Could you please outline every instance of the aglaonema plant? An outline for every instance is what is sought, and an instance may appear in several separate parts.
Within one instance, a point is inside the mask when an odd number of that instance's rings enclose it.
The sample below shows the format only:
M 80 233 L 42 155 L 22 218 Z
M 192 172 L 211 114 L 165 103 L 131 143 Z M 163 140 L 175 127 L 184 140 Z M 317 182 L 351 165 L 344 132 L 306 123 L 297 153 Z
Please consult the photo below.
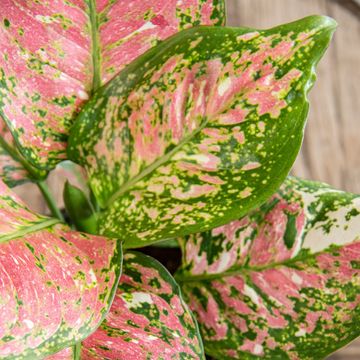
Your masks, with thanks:
M 328 46 L 336 23 L 327 17 L 313 16 L 267 30 L 225 27 L 225 4 L 220 0 L 156 1 L 129 1 L 61 0 L 52 2 L 1 0 L 0 13 L 0 298 L 0 359 L 205 359 L 205 354 L 215 359 L 321 359 L 359 336 L 360 304 L 360 197 L 324 185 L 287 176 L 301 145 L 308 108 L 307 94 L 315 79 L 314 68 Z M 10 188 L 25 182 L 37 183 L 51 212 L 51 217 L 34 213 Z M 159 262 L 146 254 L 145 245 L 164 251 L 171 245 L 182 249 L 182 262 L 174 276 Z M 58 165 L 70 177 L 63 191 L 66 210 L 59 210 L 44 179 Z

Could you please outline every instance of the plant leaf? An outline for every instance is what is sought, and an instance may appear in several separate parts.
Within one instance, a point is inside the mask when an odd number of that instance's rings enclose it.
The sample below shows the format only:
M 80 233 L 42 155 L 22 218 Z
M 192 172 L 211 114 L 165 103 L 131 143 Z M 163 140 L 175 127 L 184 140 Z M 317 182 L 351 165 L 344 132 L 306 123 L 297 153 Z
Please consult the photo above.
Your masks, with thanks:
M 87 197 L 90 197 L 89 190 L 87 183 L 87 175 L 85 170 L 81 167 L 72 161 L 67 160 L 58 164 L 56 169 L 52 173 L 56 173 L 56 176 L 65 182 L 67 181 L 78 188 L 84 192 Z
M 17 359 L 42 358 L 84 339 L 98 327 L 109 308 L 115 292 L 120 274 L 122 257 L 120 242 L 102 237 L 89 235 L 73 231 L 58 220 L 37 215 L 30 210 L 0 181 L 0 358 Z
M 17 150 L 14 140 L 5 122 L 0 115 L 0 179 L 5 182 L 8 186 L 13 187 L 26 182 L 35 177 L 40 180 L 45 178 L 46 173 L 33 168 L 29 165 L 25 161 Z
M 16 160 L 10 155 L 9 151 L 13 150 L 13 147 L 9 144 L 12 144 L 12 138 L 11 134 L 8 130 L 6 125 L 0 116 L 0 176 L 1 180 L 5 182 L 8 186 L 13 187 L 20 184 L 26 182 L 29 176 L 27 172 L 24 168 L 20 161 Z
M 48 360 L 76 360 L 76 358 L 74 358 L 74 351 L 72 347 L 71 348 L 67 348 L 57 353 L 46 357 L 45 359 Z
M 360 305 L 360 196 L 334 190 L 323 184 L 292 178 L 288 178 L 278 192 L 261 207 L 247 216 L 223 226 L 204 233 L 191 235 L 181 241 L 183 252 L 183 267 L 177 277 L 193 311 L 197 315 L 207 354 L 219 359 L 256 359 L 320 359 L 346 344 L 359 335 Z
M 7 123 L 28 162 L 41 169 L 49 170 L 65 157 L 66 139 L 75 114 L 93 91 L 108 81 L 127 64 L 151 47 L 181 29 L 200 24 L 222 24 L 224 20 L 224 5 L 222 0 L 156 1 L 145 0 L 119 1 L 82 0 L 76 1 L 61 0 L 54 2 L 19 2 L 11 0 L 3 0 L 1 4 L 0 25 L 0 85 L 1 92 L 0 103 L 0 113 Z
M 121 236 L 127 239 L 125 246 L 135 247 L 167 238 L 207 229 L 227 222 L 244 214 L 267 199 L 278 187 L 286 176 L 298 152 L 308 109 L 306 95 L 314 80 L 314 67 L 327 47 L 336 23 L 329 18 L 314 16 L 265 31 L 240 28 L 219 28 L 203 27 L 186 30 L 165 41 L 132 63 L 104 88 L 100 90 L 84 108 L 73 128 L 69 141 L 68 156 L 87 168 L 91 187 L 100 204 L 105 210 L 99 221 L 100 231 L 111 236 Z
M 84 192 L 79 188 L 72 185 L 67 181 L 64 187 L 63 197 L 66 210 L 72 222 L 75 226 L 77 230 L 92 234 L 97 234 L 97 216 L 88 198 Z
M 100 328 L 83 342 L 81 359 L 165 359 L 204 359 L 202 344 L 195 319 L 182 299 L 179 287 L 169 273 L 161 264 L 152 258 L 140 253 L 132 252 L 124 255 L 124 268 L 119 287 L 110 311 Z

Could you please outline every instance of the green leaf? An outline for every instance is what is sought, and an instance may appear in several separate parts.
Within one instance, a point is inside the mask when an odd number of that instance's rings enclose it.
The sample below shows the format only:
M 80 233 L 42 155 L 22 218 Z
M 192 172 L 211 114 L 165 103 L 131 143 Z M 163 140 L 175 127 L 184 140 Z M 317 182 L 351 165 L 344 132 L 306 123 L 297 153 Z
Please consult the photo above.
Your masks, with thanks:
M 204 342 L 206 353 L 217 359 L 299 359 L 303 360 L 321 359 L 348 343 L 359 335 L 360 307 L 360 196 L 335 190 L 326 185 L 289 177 L 277 193 L 262 206 L 245 217 L 213 230 L 182 238 L 183 264 L 176 277 L 180 284 L 190 307 L 197 317 Z
M 106 83 L 128 64 L 153 46 L 182 29 L 197 25 L 221 25 L 224 21 L 224 0 L 160 0 L 156 1 L 142 0 L 120 1 L 83 0 L 31 1 L 20 2 L 11 0 L 2 0 L 0 18 L 0 114 L 6 121 L 25 159 L 36 168 L 49 171 L 65 158 L 68 134 L 77 113 L 95 90 Z
M 73 231 L 58 220 L 38 215 L 30 210 L 0 180 L 0 358 L 13 359 L 39 359 L 73 345 L 87 337 L 99 326 L 109 309 L 116 290 L 121 270 L 122 256 L 121 243 L 118 241 Z
M 182 299 L 180 289 L 170 274 L 159 262 L 141 253 L 131 252 L 124 255 L 124 267 L 119 287 L 109 313 L 99 329 L 82 342 L 82 359 L 154 359 L 204 359 L 203 348 L 196 321 L 186 305 Z
M 179 248 L 179 245 L 177 239 L 173 238 L 175 239 L 167 239 L 156 243 L 154 246 L 160 248 Z
M 245 214 L 251 209 L 263 202 L 276 190 L 285 178 L 299 150 L 308 108 L 306 96 L 315 79 L 314 68 L 328 45 L 336 23 L 327 17 L 314 16 L 268 30 L 233 28 L 198 27 L 181 32 L 152 49 L 128 66 L 104 88 L 100 89 L 82 111 L 74 126 L 70 136 L 68 152 L 70 158 L 81 163 L 88 171 L 90 186 L 104 210 L 98 221 L 101 233 L 126 238 L 125 247 L 136 247 L 163 239 L 212 228 Z
M 77 230 L 86 232 L 92 234 L 97 234 L 97 215 L 94 210 L 89 200 L 86 195 L 82 190 L 77 187 L 72 185 L 68 181 L 65 183 L 63 197 L 66 210 Z

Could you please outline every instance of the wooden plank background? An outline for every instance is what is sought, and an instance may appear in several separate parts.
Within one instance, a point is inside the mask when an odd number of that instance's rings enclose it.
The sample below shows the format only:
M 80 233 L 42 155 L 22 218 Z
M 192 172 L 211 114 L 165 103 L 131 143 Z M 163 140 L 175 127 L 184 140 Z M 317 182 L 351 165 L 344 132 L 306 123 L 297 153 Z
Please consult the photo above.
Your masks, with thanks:
M 267 28 L 313 14 L 323 14 L 328 15 L 336 19 L 339 25 L 332 44 L 317 70 L 318 79 L 309 97 L 311 105 L 305 138 L 301 153 L 293 168 L 293 174 L 307 178 L 326 182 L 336 187 L 349 191 L 360 193 L 360 121 L 360 5 L 356 5 L 356 0 L 227 0 L 228 25 L 261 28 Z M 17 190 L 24 199 L 32 204 L 33 208 L 41 212 L 47 212 L 46 208 L 37 189 L 32 185 L 21 186 Z M 331 356 L 328 360 L 360 360 L 360 339 Z M 61 207 L 62 201 L 61 197 L 63 179 L 51 175 L 48 181 Z

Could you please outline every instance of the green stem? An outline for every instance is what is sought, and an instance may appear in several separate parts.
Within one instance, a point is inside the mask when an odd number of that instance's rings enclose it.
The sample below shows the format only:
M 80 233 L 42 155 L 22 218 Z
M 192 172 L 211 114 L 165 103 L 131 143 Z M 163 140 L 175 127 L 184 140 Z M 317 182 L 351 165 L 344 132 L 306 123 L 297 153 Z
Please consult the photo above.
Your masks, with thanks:
M 100 50 L 99 27 L 98 16 L 96 8 L 96 0 L 90 0 L 88 3 L 88 7 L 90 22 L 91 33 L 92 45 L 92 50 L 93 72 L 93 85 L 92 83 L 93 92 L 97 90 L 101 85 L 101 79 L 100 75 L 101 63 Z
M 80 360 L 81 352 L 81 342 L 76 343 L 73 347 L 73 359 L 76 360 Z
M 50 191 L 50 190 L 44 181 L 38 181 L 37 184 L 47 204 L 49 209 L 54 217 L 58 218 L 59 220 L 64 221 L 64 218 L 61 212 L 57 206 L 54 198 Z

